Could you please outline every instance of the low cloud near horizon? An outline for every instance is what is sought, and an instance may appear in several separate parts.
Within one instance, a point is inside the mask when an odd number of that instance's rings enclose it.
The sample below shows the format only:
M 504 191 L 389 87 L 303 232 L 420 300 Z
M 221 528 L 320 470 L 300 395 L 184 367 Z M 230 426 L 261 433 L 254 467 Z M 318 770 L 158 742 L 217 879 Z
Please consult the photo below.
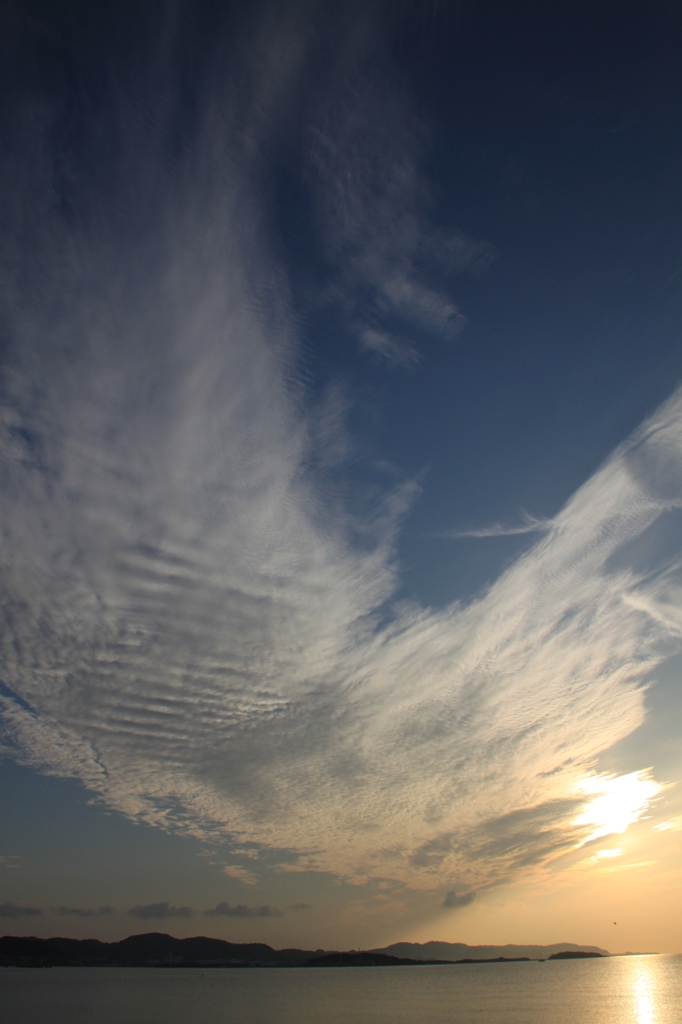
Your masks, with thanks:
M 43 913 L 42 909 L 27 905 L 19 905 L 12 902 L 5 902 L 0 905 L 0 917 L 14 919 L 18 919 L 22 917 L 32 917 L 41 916 Z
M 96 909 L 72 907 L 61 905 L 51 910 L 51 914 L 58 916 L 71 916 L 87 918 L 108 916 L 114 913 L 114 908 L 107 905 L 103 905 Z
M 258 906 L 251 906 L 244 904 L 232 905 L 226 902 L 220 902 L 215 908 L 204 911 L 206 916 L 219 916 L 245 918 L 258 917 L 262 918 L 283 916 L 283 912 L 267 904 Z
M 131 908 L 128 912 L 129 916 L 135 917 L 142 920 L 181 918 L 188 918 L 192 916 L 194 912 L 192 908 L 188 906 L 182 906 L 178 907 L 170 905 L 168 902 L 161 902 L 143 905 L 137 905 Z

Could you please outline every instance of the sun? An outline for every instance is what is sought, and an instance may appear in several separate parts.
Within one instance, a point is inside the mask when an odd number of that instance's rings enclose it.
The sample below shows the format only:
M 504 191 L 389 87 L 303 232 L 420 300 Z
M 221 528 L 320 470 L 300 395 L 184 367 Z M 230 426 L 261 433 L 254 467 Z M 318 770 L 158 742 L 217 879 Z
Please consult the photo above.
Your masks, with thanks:
M 628 827 L 643 816 L 651 802 L 665 787 L 655 781 L 651 775 L 652 769 L 648 768 L 621 776 L 607 775 L 597 775 L 589 776 L 580 783 L 579 789 L 588 798 L 586 805 L 574 824 L 580 826 L 593 826 L 593 830 L 584 842 L 587 842 L 613 834 L 623 833 Z

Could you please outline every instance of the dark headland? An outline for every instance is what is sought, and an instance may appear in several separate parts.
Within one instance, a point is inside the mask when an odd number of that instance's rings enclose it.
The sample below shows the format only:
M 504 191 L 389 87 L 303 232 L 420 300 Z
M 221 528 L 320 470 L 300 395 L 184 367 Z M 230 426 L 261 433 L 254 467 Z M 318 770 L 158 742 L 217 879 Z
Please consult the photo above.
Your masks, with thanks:
M 550 955 L 547 959 L 551 960 L 582 959 L 600 957 L 605 954 L 595 952 L 575 950 L 576 951 L 562 951 Z
M 92 967 L 118 966 L 163 967 L 350 967 L 383 966 L 423 966 L 429 964 L 460 964 L 514 962 L 609 956 L 608 951 L 594 947 L 581 947 L 568 943 L 545 946 L 469 946 L 459 943 L 432 942 L 424 944 L 400 943 L 381 949 L 340 951 L 288 949 L 277 950 L 263 943 L 240 944 L 207 937 L 178 939 L 160 932 L 129 936 L 118 942 L 102 942 L 93 939 L 83 940 L 56 937 L 47 939 L 33 937 L 5 936 L 0 939 L 0 966 L 27 967 L 75 966 Z

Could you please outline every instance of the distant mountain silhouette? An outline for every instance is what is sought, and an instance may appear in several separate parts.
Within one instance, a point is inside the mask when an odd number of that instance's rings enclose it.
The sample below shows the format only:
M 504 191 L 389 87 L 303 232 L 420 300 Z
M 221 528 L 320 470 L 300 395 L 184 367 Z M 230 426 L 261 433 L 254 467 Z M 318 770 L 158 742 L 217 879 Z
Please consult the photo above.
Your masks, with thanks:
M 314 957 L 308 962 L 307 966 L 312 967 L 403 966 L 448 965 L 458 965 L 479 963 L 520 962 L 529 962 L 529 957 L 499 957 L 491 959 L 480 959 L 466 958 L 455 961 L 451 960 L 429 960 L 410 958 L 402 958 L 371 951 L 352 951 L 343 953 L 330 953 Z M 598 956 L 601 954 L 584 954 L 588 956 Z
M 181 966 L 186 965 L 209 966 L 288 965 L 305 963 L 315 956 L 326 952 L 294 949 L 276 950 L 268 945 L 260 943 L 237 944 L 206 937 L 179 939 L 159 932 L 131 936 L 121 941 L 108 943 L 95 940 L 78 940 L 58 937 L 46 939 L 6 936 L 0 939 L 0 965 L 13 964 L 77 965 L 90 966 L 117 964 L 129 966 Z
M 610 954 L 596 947 L 581 947 L 568 943 L 545 946 L 469 946 L 459 943 L 430 942 L 425 944 L 397 943 L 384 949 L 345 952 L 318 950 L 285 949 L 277 950 L 263 943 L 238 944 L 207 937 L 178 939 L 162 933 L 149 933 L 131 936 L 121 941 L 108 943 L 95 940 L 6 936 L 0 938 L 0 966 L 46 967 L 71 965 L 75 966 L 234 967 L 291 967 L 382 966 L 421 965 L 428 963 L 472 963 L 537 959 L 561 959 Z
M 436 941 L 431 941 L 423 944 L 404 942 L 395 943 L 386 947 L 372 949 L 371 952 L 419 960 L 439 960 L 460 961 L 465 959 L 492 960 L 501 957 L 508 959 L 526 958 L 535 960 L 546 959 L 559 952 L 581 951 L 609 956 L 609 952 L 599 947 L 587 945 L 578 945 L 566 942 L 547 945 L 527 945 L 509 944 L 502 946 L 485 945 L 473 946 L 462 943 L 452 943 Z

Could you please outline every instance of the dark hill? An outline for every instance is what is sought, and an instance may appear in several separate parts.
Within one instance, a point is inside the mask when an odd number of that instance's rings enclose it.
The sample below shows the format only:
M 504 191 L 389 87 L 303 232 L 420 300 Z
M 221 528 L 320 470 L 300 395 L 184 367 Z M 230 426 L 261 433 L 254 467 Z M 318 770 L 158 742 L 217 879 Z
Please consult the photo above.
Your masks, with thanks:
M 564 959 L 600 956 L 609 954 L 594 947 L 581 948 L 567 943 L 553 946 L 478 946 L 433 942 L 425 944 L 400 943 L 386 948 L 366 951 L 332 952 L 322 950 L 276 949 L 262 943 L 239 944 L 202 936 L 180 939 L 161 933 L 148 933 L 131 936 L 118 942 L 104 942 L 56 937 L 49 939 L 10 936 L 0 937 L 0 966 L 145 966 L 164 967 L 315 966 L 393 966 L 434 963 L 460 963 L 509 962 L 532 959 Z
M 376 953 L 358 951 L 348 952 L 329 953 L 314 957 L 309 961 L 308 966 L 313 967 L 341 967 L 398 966 L 418 965 L 424 962 Z
M 572 950 L 566 950 L 554 953 L 549 956 L 547 960 L 583 959 L 588 958 L 599 958 L 603 956 L 602 953 L 590 951 Z
M 458 965 L 494 963 L 529 962 L 529 958 L 525 957 L 510 958 L 500 957 L 489 959 L 477 959 L 467 958 L 455 961 L 449 960 L 429 960 L 404 958 L 368 951 L 354 951 L 345 953 L 332 953 L 314 957 L 308 962 L 308 967 L 348 967 L 393 966 Z
M 133 966 L 215 966 L 286 965 L 306 963 L 322 950 L 312 951 L 290 949 L 278 951 L 263 943 L 236 944 L 207 937 L 179 939 L 161 933 L 149 933 L 129 937 L 119 942 L 106 943 L 95 940 L 79 940 L 64 938 L 43 939 L 6 936 L 0 939 L 0 965 L 37 966 L 79 965 L 88 966 L 108 965 Z

